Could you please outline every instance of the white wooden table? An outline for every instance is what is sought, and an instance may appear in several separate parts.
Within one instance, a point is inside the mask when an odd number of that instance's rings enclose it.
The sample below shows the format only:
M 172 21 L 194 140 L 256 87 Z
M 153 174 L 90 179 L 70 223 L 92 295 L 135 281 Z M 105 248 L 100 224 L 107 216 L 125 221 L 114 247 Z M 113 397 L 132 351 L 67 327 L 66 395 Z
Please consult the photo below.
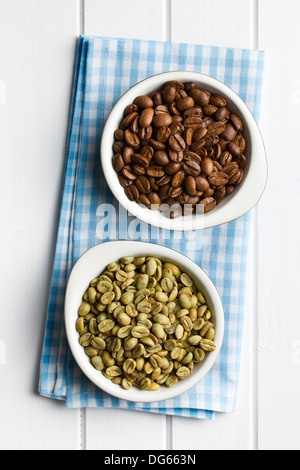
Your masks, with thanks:
M 1 288 L 0 369 L 0 448 L 5 449 L 129 449 L 236 449 L 300 449 L 300 321 L 298 296 L 300 289 L 300 175 L 299 138 L 300 121 L 299 0 L 102 0 L 0 0 L 0 63 L 1 257 L 0 284 Z M 39 367 L 51 271 L 55 247 L 76 43 L 79 33 L 116 37 L 124 37 L 214 45 L 264 49 L 267 55 L 261 118 L 260 125 L 268 152 L 269 182 L 264 195 L 255 211 L 255 223 L 251 245 L 246 323 L 243 345 L 240 388 L 236 413 L 216 416 L 214 421 L 175 418 L 137 412 L 105 409 L 77 410 L 66 409 L 64 403 L 40 397 L 37 393 Z M 123 429 L 139 430 L 129 434 Z

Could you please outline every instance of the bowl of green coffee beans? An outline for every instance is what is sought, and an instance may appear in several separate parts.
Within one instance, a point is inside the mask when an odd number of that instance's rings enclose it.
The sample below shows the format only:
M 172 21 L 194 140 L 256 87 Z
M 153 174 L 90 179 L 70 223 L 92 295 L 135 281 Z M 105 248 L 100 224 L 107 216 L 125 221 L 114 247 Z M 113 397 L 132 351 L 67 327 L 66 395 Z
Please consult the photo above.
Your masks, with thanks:
M 190 389 L 205 377 L 214 365 L 219 355 L 224 336 L 224 315 L 222 303 L 216 288 L 205 272 L 192 260 L 175 250 L 156 244 L 132 241 L 113 241 L 96 245 L 83 254 L 74 266 L 69 277 L 65 298 L 65 323 L 67 338 L 72 354 L 83 373 L 99 388 L 113 396 L 133 402 L 156 402 L 176 397 Z

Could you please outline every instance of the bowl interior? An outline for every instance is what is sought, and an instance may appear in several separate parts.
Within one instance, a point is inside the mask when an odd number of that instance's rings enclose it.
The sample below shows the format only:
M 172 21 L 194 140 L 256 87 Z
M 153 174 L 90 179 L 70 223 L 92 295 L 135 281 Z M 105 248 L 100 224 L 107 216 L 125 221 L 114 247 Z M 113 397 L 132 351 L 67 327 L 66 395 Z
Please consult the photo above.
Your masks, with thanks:
M 167 72 L 146 79 L 134 86 L 123 95 L 112 109 L 108 117 L 103 131 L 101 145 L 101 160 L 106 180 L 111 190 L 120 203 L 133 215 L 147 223 L 162 228 L 174 230 L 190 230 L 206 228 L 225 223 L 243 215 L 255 206 L 262 194 L 265 187 L 267 175 L 267 167 L 265 150 L 261 135 L 255 120 L 249 109 L 237 94 L 223 83 L 208 76 L 192 72 Z M 149 95 L 162 87 L 167 80 L 195 81 L 199 87 L 205 88 L 213 93 L 217 93 L 226 97 L 229 109 L 240 116 L 244 125 L 243 133 L 247 144 L 245 152 L 247 159 L 247 164 L 244 177 L 241 183 L 230 196 L 226 197 L 210 212 L 204 215 L 187 215 L 170 220 L 159 211 L 154 211 L 141 206 L 137 203 L 128 200 L 118 180 L 117 175 L 112 166 L 114 131 L 118 128 L 126 106 L 132 103 L 137 95 Z
M 192 261 L 174 250 L 158 245 L 140 242 L 122 241 L 108 242 L 96 246 L 86 252 L 76 263 L 70 275 L 66 292 L 65 305 L 65 324 L 68 341 L 73 355 L 79 366 L 88 378 L 98 387 L 110 394 L 129 401 L 142 402 L 160 401 L 176 396 L 188 390 L 204 377 L 213 365 L 217 358 L 222 344 L 224 332 L 224 315 L 221 300 L 213 284 L 205 273 Z M 207 354 L 203 362 L 196 364 L 190 376 L 184 380 L 180 381 L 172 388 L 161 386 L 158 391 L 150 392 L 133 388 L 127 391 L 123 390 L 121 386 L 112 383 L 93 367 L 83 348 L 78 342 L 79 336 L 75 326 L 78 315 L 78 309 L 83 295 L 91 280 L 99 275 L 110 262 L 118 260 L 121 256 L 157 256 L 162 260 L 176 263 L 179 267 L 190 275 L 193 279 L 197 288 L 201 289 L 207 301 L 208 306 L 212 313 L 212 319 L 215 325 L 215 343 L 218 349 Z

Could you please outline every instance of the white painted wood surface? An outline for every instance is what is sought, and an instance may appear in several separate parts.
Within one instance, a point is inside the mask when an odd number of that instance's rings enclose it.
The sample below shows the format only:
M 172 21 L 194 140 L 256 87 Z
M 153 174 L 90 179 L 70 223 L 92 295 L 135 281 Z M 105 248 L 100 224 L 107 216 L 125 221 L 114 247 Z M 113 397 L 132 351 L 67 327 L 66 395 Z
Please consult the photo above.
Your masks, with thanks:
M 296 0 L 184 0 L 159 0 L 0 0 L 0 154 L 2 166 L 0 191 L 1 203 L 1 259 L 0 282 L 1 287 L 0 374 L 1 449 L 242 449 L 300 449 L 300 408 L 298 402 L 300 387 L 300 317 L 298 313 L 298 297 L 300 273 L 300 220 L 298 215 L 300 206 L 298 142 L 298 130 L 300 123 L 300 65 L 297 48 L 300 38 L 298 23 L 300 3 Z M 67 410 L 63 403 L 39 397 L 36 391 L 48 293 L 55 245 L 76 41 L 79 33 L 103 36 L 179 41 L 203 44 L 264 49 L 267 55 L 261 124 L 269 161 L 269 180 L 266 192 L 255 210 L 255 223 L 251 240 L 247 298 L 247 310 L 241 370 L 241 380 L 236 413 L 217 416 L 213 422 L 119 410 Z M 124 433 L 124 429 L 138 429 L 134 434 Z

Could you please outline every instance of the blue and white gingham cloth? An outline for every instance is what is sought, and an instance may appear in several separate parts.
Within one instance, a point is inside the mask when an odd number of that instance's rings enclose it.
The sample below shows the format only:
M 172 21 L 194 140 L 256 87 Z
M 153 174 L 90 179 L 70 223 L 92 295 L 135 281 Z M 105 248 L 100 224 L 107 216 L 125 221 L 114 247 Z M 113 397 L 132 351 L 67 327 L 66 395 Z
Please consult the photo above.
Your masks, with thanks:
M 130 223 L 139 224 L 133 217 L 124 218 L 105 181 L 100 164 L 99 151 L 101 134 L 107 115 L 114 104 L 125 91 L 137 82 L 151 75 L 167 71 L 186 70 L 201 72 L 224 82 L 238 93 L 258 120 L 261 93 L 264 57 L 262 51 L 138 40 L 103 38 L 81 36 L 79 40 L 76 65 L 61 210 L 40 371 L 39 393 L 44 396 L 65 400 L 67 407 L 112 407 L 191 417 L 213 419 L 215 412 L 233 412 L 236 406 L 245 308 L 245 295 L 247 263 L 247 248 L 251 223 L 251 213 L 227 224 L 194 233 L 185 233 L 179 238 L 175 231 L 167 234 L 159 229 L 147 232 L 141 230 L 140 239 L 174 248 L 190 257 L 205 270 L 219 291 L 225 311 L 225 337 L 219 358 L 206 378 L 188 392 L 171 400 L 155 403 L 133 403 L 110 396 L 99 389 L 86 378 L 76 364 L 68 347 L 64 327 L 64 297 L 67 280 L 72 267 L 82 253 L 91 247 L 104 241 L 129 238 L 128 228 Z M 103 222 L 105 203 L 115 205 L 116 216 L 109 230 Z

